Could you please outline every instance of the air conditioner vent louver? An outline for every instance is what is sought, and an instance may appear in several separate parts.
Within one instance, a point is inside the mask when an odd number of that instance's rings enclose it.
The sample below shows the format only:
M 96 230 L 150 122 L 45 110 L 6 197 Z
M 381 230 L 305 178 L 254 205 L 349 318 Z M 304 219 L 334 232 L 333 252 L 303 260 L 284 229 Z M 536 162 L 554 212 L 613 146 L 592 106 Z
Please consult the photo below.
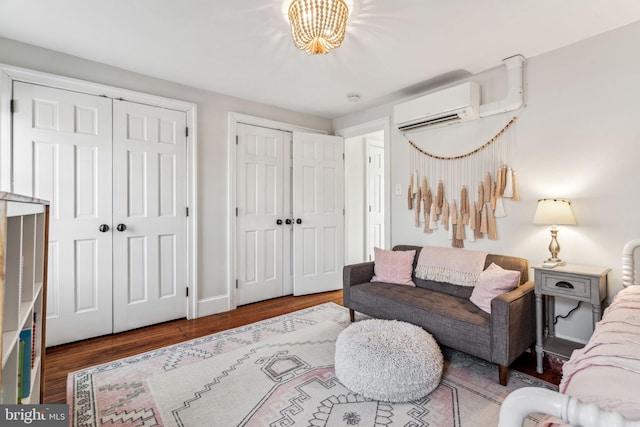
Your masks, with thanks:
M 470 81 L 419 97 L 394 106 L 394 123 L 401 132 L 408 132 L 429 127 L 435 127 L 479 118 L 480 90 L 478 83 Z

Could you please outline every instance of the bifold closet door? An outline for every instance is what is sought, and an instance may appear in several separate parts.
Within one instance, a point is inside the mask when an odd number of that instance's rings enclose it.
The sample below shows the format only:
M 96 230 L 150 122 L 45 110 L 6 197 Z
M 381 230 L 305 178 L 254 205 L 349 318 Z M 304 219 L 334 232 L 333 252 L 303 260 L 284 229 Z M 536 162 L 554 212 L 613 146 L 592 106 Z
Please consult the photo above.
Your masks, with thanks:
M 47 345 L 52 346 L 184 317 L 186 313 L 187 262 L 186 179 L 186 113 L 177 111 L 24 83 L 14 82 L 13 161 L 14 192 L 50 201 L 50 221 L 47 313 Z
M 290 201 L 290 156 L 291 134 L 278 130 L 242 124 L 237 125 L 236 164 L 236 201 L 237 205 L 236 226 L 236 277 L 237 283 L 236 300 L 237 306 L 285 295 L 291 293 L 290 239 L 292 231 Z
M 13 83 L 14 110 L 13 119 L 13 176 L 14 192 L 50 201 L 50 216 L 47 311 L 47 342 L 49 346 L 111 333 L 112 329 L 112 238 L 110 232 L 102 232 L 104 225 L 112 226 L 112 99 L 17 82 Z
M 113 138 L 113 267 L 113 330 L 117 332 L 179 318 L 186 317 L 187 264 L 186 163 L 187 144 L 186 131 L 186 113 L 118 100 L 113 100 L 114 125 Z
M 344 141 L 341 137 L 309 133 L 293 132 L 293 170 L 292 174 L 293 190 L 293 202 L 292 206 L 294 219 L 293 242 L 293 287 L 294 295 L 303 295 L 340 289 L 342 285 L 342 272 L 344 264 Z

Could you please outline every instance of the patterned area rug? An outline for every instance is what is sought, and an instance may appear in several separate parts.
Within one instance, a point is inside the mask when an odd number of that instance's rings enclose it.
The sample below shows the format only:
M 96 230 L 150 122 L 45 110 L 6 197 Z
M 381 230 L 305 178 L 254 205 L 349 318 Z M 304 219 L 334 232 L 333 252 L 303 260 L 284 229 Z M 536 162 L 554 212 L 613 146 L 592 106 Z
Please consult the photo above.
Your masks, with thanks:
M 558 389 L 552 385 L 512 370 L 507 388 L 497 384 L 497 366 L 460 352 L 444 348 L 445 368 L 440 386 L 425 398 L 413 402 L 400 404 L 371 401 L 351 392 L 336 379 L 333 368 L 335 341 L 339 332 L 349 325 L 348 311 L 339 305 L 328 303 L 286 315 L 109 363 L 70 373 L 68 378 L 67 401 L 71 406 L 73 426 L 183 426 L 187 427 L 268 426 L 349 426 L 368 427 L 393 425 L 418 427 L 423 426 L 497 426 L 500 403 L 510 391 L 526 386 L 535 386 Z M 534 425 L 539 417 L 532 415 L 525 425 Z

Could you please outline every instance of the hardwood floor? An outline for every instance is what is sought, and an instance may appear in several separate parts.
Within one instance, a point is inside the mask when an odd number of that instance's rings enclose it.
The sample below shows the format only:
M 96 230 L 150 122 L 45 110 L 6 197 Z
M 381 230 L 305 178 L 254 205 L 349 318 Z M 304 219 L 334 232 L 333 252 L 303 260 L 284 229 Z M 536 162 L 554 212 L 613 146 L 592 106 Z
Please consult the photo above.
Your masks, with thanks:
M 326 302 L 342 303 L 342 290 L 298 297 L 288 296 L 242 306 L 232 311 L 191 320 L 181 319 L 118 334 L 105 336 L 49 348 L 46 350 L 44 403 L 58 403 L 66 403 L 66 379 L 69 372 L 141 353 L 195 338 L 248 324 Z M 526 354 L 512 364 L 512 368 L 538 377 L 555 384 L 559 384 L 560 376 L 548 371 L 541 375 L 535 374 L 535 356 Z

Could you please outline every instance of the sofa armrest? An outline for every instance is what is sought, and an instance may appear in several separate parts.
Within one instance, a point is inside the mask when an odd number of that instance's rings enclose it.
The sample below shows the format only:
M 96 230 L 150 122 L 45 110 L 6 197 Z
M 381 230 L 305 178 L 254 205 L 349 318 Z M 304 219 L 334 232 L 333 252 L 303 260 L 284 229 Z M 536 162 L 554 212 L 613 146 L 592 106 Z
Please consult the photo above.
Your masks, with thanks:
M 344 266 L 343 271 L 343 302 L 344 306 L 349 307 L 350 299 L 350 291 L 351 287 L 360 284 L 370 282 L 374 275 L 374 261 L 366 262 Z
M 515 289 L 497 296 L 491 302 L 492 357 L 494 363 L 508 366 L 528 348 L 535 342 L 535 334 L 536 328 L 534 282 L 528 281 Z

